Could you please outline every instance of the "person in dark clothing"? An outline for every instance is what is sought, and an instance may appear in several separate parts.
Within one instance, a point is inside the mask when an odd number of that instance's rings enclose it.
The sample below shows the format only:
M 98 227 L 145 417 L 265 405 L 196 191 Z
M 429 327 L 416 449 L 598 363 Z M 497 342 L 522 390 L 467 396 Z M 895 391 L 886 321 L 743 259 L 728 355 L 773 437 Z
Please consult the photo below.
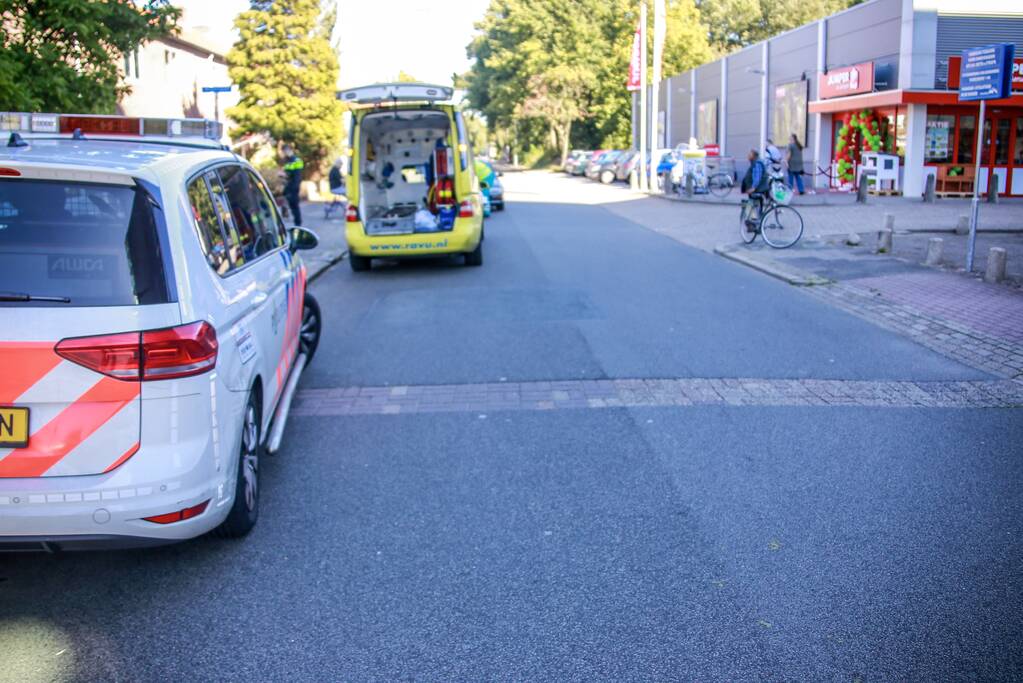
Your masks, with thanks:
M 295 226 L 302 226 L 302 220 L 300 206 L 300 190 L 304 163 L 301 158 L 297 156 L 290 145 L 285 145 L 282 150 L 284 158 L 283 170 L 286 178 L 283 193 L 294 219 Z
M 750 195 L 750 201 L 755 202 L 756 217 L 759 217 L 762 212 L 762 196 L 768 191 L 769 180 L 765 164 L 760 160 L 758 150 L 751 149 L 748 154 L 749 167 L 744 176 L 741 185 L 742 193 Z
M 803 147 L 796 135 L 792 134 L 787 148 L 788 164 L 788 170 L 787 174 L 790 187 L 797 188 L 800 195 L 806 194 L 803 181 L 804 170 Z

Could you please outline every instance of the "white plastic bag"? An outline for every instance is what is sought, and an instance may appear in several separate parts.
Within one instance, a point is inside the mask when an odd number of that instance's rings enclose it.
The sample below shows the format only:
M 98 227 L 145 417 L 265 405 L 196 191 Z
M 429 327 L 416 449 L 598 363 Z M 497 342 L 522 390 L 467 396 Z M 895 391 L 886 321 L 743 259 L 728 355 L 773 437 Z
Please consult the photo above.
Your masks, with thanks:
M 430 211 L 424 208 L 419 208 L 414 215 L 414 225 L 416 230 L 425 232 L 432 231 L 437 231 L 438 223 L 437 217 L 433 215 Z

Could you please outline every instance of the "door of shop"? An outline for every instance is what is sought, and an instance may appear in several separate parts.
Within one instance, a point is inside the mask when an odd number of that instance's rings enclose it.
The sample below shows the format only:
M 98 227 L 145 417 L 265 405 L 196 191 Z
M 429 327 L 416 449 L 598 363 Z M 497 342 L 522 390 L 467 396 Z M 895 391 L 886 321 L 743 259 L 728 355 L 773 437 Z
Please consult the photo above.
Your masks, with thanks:
M 984 125 L 979 188 L 981 192 L 987 192 L 988 182 L 993 174 L 997 175 L 998 189 L 999 194 L 1023 195 L 1023 117 L 1014 112 L 995 110 L 985 120 Z

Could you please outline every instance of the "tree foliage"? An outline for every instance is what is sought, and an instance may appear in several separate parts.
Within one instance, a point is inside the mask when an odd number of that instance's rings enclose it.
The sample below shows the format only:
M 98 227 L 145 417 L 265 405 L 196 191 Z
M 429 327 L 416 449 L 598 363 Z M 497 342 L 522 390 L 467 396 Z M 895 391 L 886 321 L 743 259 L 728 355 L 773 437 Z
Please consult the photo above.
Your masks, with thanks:
M 572 145 L 591 147 L 626 145 L 630 135 L 631 96 L 624 86 L 638 11 L 632 0 L 492 0 L 467 52 L 476 60 L 463 80 L 471 106 L 484 113 L 497 139 L 504 137 L 498 130 L 511 130 L 519 146 L 541 145 L 565 155 Z M 707 60 L 712 55 L 693 0 L 673 0 L 668 3 L 664 69 L 683 70 Z
M 275 141 L 293 143 L 308 167 L 316 168 L 340 142 L 342 105 L 336 99 L 339 66 L 337 55 L 330 41 L 336 18 L 336 4 L 321 5 L 320 0 L 251 0 L 250 9 L 239 14 L 235 22 L 240 38 L 227 56 L 230 77 L 239 87 L 240 103 L 226 112 L 237 124 L 231 135 L 239 137 L 252 133 L 268 133 Z
M 708 29 L 712 46 L 721 53 L 728 52 L 769 38 L 777 34 L 808 23 L 858 3 L 863 0 L 699 0 L 699 10 Z
M 119 85 L 123 55 L 132 52 L 145 42 L 174 32 L 181 12 L 163 0 L 136 2 L 129 0 L 0 0 L 0 108 L 18 111 L 43 111 L 97 113 L 113 113 L 120 97 L 131 90 L 128 86 Z

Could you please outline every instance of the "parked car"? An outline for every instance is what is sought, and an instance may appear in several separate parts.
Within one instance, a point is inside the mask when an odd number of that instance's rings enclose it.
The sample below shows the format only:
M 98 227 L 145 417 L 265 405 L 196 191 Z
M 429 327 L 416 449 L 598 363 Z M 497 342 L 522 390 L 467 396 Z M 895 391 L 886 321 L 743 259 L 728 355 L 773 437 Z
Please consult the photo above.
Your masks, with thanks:
M 588 164 L 596 152 L 590 151 L 583 151 L 577 156 L 575 158 L 570 168 L 571 175 L 583 175 Z
M 620 156 L 615 168 L 615 180 L 628 182 L 632 172 L 638 163 L 640 156 L 639 152 L 635 150 L 629 150 Z
M 588 152 L 584 150 L 572 150 L 567 156 L 561 170 L 567 173 L 572 174 L 575 166 L 582 157 L 588 154 Z
M 258 520 L 262 454 L 277 450 L 300 375 L 318 346 L 321 309 L 306 289 L 307 271 L 298 250 L 315 248 L 318 238 L 309 230 L 285 227 L 269 189 L 252 166 L 220 145 L 220 123 L 198 119 L 167 119 L 33 113 L 4 113 L 0 129 L 10 139 L 0 152 L 0 204 L 4 215 L 0 243 L 6 266 L 0 270 L 0 368 L 0 502 L 0 550 L 45 550 L 156 545 L 189 539 L 215 529 L 220 536 L 240 537 L 248 533 Z
M 596 180 L 599 174 L 601 165 L 607 156 L 612 153 L 612 150 L 599 150 L 595 152 L 586 166 L 583 174 L 589 179 Z
M 609 184 L 615 180 L 615 173 L 617 165 L 622 157 L 628 153 L 623 150 L 612 150 L 606 154 L 600 163 L 597 174 L 597 178 L 603 184 Z

